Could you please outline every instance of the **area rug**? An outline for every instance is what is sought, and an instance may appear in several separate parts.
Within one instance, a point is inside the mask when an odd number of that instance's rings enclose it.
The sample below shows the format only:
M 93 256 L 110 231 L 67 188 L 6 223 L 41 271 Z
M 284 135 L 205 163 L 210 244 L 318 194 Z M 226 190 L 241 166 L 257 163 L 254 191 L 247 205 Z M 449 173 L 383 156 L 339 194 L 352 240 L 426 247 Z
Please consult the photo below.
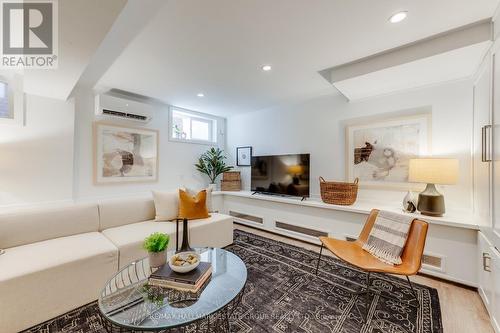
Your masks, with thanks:
M 414 284 L 420 306 L 418 306 L 405 280 L 380 274 L 372 274 L 371 287 L 377 292 L 369 298 L 368 319 L 366 320 L 365 296 L 354 296 L 353 292 L 362 290 L 365 282 L 365 273 L 335 258 L 323 256 L 318 277 L 315 273 L 318 255 L 314 252 L 235 229 L 234 244 L 225 248 L 241 257 L 248 269 L 248 280 L 242 302 L 230 318 L 231 332 L 275 332 L 279 333 L 302 332 L 314 333 L 323 332 L 367 333 L 443 333 L 438 295 L 437 290 L 422 285 Z M 76 333 L 106 333 L 99 321 L 97 303 L 92 303 L 26 331 L 32 333 L 36 332 L 59 333 L 65 332 Z

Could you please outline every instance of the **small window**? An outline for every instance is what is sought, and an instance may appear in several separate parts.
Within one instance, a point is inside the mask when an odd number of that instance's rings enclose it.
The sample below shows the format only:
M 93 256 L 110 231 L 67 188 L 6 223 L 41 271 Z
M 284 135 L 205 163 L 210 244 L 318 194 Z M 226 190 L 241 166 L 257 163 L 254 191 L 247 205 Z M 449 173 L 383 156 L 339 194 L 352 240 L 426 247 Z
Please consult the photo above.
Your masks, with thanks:
M 10 119 L 14 117 L 11 113 L 11 109 L 9 103 L 9 90 L 8 83 L 4 82 L 5 81 L 0 81 L 0 118 L 5 118 Z
M 217 142 L 216 131 L 216 119 L 210 117 L 210 116 L 190 111 L 175 108 L 171 108 L 171 133 L 170 138 L 176 141 L 180 141 L 200 143 L 212 144 Z

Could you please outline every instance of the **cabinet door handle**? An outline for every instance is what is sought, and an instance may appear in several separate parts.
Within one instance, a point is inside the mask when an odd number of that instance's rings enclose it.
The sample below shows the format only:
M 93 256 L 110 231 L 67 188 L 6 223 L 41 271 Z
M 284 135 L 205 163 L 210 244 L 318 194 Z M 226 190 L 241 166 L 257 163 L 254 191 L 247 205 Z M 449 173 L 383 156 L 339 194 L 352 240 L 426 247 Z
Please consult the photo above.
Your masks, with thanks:
M 485 127 L 486 139 L 485 137 L 486 162 L 492 162 L 492 143 L 491 145 L 492 139 L 492 125 L 486 125 Z
M 486 125 L 481 128 L 481 158 L 482 162 L 490 162 L 492 161 L 491 156 L 491 130 L 492 126 L 490 125 Z
M 491 272 L 491 268 L 490 263 L 491 257 L 489 253 L 483 252 L 483 270 L 487 272 Z
M 482 162 L 486 162 L 485 151 L 485 146 L 486 132 L 485 127 L 484 125 L 481 129 L 481 160 Z

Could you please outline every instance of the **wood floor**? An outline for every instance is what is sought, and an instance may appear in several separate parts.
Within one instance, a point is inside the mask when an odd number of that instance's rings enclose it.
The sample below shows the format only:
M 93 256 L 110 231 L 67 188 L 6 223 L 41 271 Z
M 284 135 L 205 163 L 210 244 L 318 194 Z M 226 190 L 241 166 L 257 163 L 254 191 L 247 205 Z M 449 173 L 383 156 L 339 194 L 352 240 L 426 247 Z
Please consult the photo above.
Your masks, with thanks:
M 445 333 L 495 333 L 490 323 L 489 317 L 477 291 L 451 283 L 425 276 L 419 275 L 411 278 L 414 282 L 429 286 L 438 290 L 442 314 L 443 328 Z M 307 243 L 297 240 L 281 236 L 261 230 L 240 225 L 234 224 L 235 228 L 293 245 L 317 252 L 319 252 L 319 246 Z M 329 251 L 323 251 L 324 254 Z

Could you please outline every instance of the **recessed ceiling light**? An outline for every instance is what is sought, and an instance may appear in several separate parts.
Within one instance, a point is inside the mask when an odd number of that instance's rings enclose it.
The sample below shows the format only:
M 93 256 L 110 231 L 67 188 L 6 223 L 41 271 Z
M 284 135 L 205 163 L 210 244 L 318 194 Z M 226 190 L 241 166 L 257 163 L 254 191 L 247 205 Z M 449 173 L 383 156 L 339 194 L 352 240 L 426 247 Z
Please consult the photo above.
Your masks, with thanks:
M 272 68 L 272 66 L 270 65 L 263 65 L 262 68 L 263 71 L 270 71 Z
M 199 93 L 198 92 L 197 97 L 201 97 L 200 98 L 205 96 L 204 93 Z
M 408 12 L 406 11 L 402 11 L 394 14 L 389 18 L 389 22 L 394 23 L 398 23 L 402 21 L 407 18 Z

